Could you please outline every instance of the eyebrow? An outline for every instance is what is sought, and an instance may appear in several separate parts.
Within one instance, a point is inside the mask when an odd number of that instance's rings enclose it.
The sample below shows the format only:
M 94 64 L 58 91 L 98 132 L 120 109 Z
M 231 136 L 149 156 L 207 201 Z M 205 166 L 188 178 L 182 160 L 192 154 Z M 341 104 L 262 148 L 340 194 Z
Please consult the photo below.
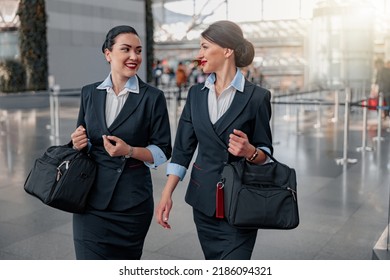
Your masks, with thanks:
M 121 46 L 130 47 L 128 48 L 134 47 L 132 45 L 124 44 L 119 45 Z M 142 46 L 135 46 L 135 48 L 138 48 L 136 49 L 141 48 L 142 48 Z

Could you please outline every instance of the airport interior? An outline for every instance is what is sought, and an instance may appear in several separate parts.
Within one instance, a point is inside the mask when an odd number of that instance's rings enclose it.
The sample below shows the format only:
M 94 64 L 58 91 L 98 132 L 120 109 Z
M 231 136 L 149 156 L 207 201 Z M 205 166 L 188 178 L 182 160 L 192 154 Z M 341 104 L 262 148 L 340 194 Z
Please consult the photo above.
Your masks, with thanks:
M 197 61 L 200 34 L 213 21 L 226 19 L 238 22 L 245 36 L 255 46 L 255 58 L 251 65 L 242 70 L 250 81 L 271 91 L 272 118 L 271 125 L 275 158 L 296 170 L 297 176 L 300 225 L 294 230 L 259 230 L 252 260 L 390 260 L 390 226 L 390 118 L 386 114 L 390 104 L 384 103 L 384 94 L 377 91 L 375 61 L 381 60 L 390 68 L 390 0 L 152 0 L 154 28 L 154 51 L 155 67 L 160 64 L 163 74 L 150 82 L 164 91 L 167 102 L 173 140 L 189 87 L 206 79 Z M 0 90 L 0 260 L 74 260 L 72 215 L 49 207 L 26 193 L 22 187 L 34 161 L 50 146 L 67 143 L 75 127 L 79 108 L 80 89 L 85 84 L 104 79 L 109 71 L 101 53 L 101 43 L 109 26 L 125 23 L 135 26 L 146 43 L 144 0 L 95 1 L 91 0 L 46 0 L 49 83 L 48 90 L 7 93 Z M 191 207 L 183 201 L 189 178 L 188 174 L 174 194 L 174 207 L 171 217 L 172 230 L 166 231 L 153 221 L 147 236 L 142 260 L 199 260 L 203 259 L 193 220 Z M 0 0 L 0 60 L 19 58 L 18 18 L 17 11 L 19 0 Z M 157 203 L 166 180 L 166 163 L 152 171 L 155 204 Z M 186 86 L 179 92 L 175 82 L 175 71 L 179 62 L 184 63 L 188 74 Z M 138 75 L 146 81 L 147 68 L 143 65 Z

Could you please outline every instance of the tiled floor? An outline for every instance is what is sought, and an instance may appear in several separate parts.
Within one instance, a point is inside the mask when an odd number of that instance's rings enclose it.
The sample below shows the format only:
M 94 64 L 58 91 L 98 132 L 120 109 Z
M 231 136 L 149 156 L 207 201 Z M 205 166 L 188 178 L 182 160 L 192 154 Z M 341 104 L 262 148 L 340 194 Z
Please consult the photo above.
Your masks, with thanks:
M 318 120 L 318 108 L 296 112 L 297 105 L 274 105 L 273 129 L 276 158 L 295 168 L 297 173 L 298 189 L 301 223 L 298 228 L 290 231 L 260 230 L 252 259 L 331 260 L 372 260 L 374 246 L 388 224 L 389 204 L 389 187 L 390 183 L 389 142 L 390 134 L 385 127 L 382 132 L 383 141 L 372 141 L 378 135 L 375 126 L 377 112 L 369 112 L 368 116 L 370 127 L 367 131 L 367 146 L 373 147 L 374 151 L 357 152 L 356 148 L 362 146 L 362 109 L 358 108 L 352 111 L 349 127 L 347 157 L 357 159 L 357 163 L 338 165 L 335 160 L 343 157 L 344 141 L 344 116 L 341 109 L 338 122 L 330 122 L 334 112 L 332 107 L 324 108 Z M 78 109 L 78 97 L 60 97 L 59 139 L 50 136 L 50 111 L 45 102 L 40 102 L 32 108 L 27 105 L 34 103 L 34 97 L 28 97 L 18 103 L 4 107 L 0 103 L 0 259 L 6 260 L 33 259 L 49 259 L 66 260 L 75 258 L 72 239 L 71 214 L 61 212 L 43 205 L 40 201 L 26 194 L 23 189 L 23 183 L 34 160 L 50 145 L 67 142 L 74 127 Z M 171 217 L 172 230 L 163 230 L 154 221 L 148 234 L 142 259 L 187 260 L 203 258 L 192 220 L 191 208 L 183 201 L 188 176 L 174 194 L 174 207 Z M 165 165 L 152 172 L 156 203 L 165 181 Z M 172 127 L 175 128 L 173 105 L 169 103 L 172 120 Z

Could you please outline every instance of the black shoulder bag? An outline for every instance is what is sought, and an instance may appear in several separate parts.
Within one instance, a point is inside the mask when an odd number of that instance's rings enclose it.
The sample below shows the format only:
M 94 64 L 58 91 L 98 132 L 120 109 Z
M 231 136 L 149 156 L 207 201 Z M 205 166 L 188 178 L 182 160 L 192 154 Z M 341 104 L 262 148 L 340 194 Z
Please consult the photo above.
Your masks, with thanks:
M 61 210 L 73 213 L 80 213 L 84 212 L 87 202 L 88 195 L 93 185 L 96 172 L 96 163 L 83 151 L 78 151 L 72 148 L 71 144 L 56 146 L 49 147 L 41 157 L 37 158 L 25 182 L 24 187 L 25 191 L 41 200 L 45 204 Z
M 299 223 L 299 217 L 297 195 L 297 187 L 295 170 L 282 163 L 278 162 L 273 156 L 264 151 L 273 161 L 262 165 L 258 165 L 252 164 L 245 159 L 225 165 L 221 177 L 221 181 L 217 185 L 217 191 L 223 189 L 224 215 L 229 223 L 233 226 L 240 228 L 263 229 L 293 229 L 297 227 Z

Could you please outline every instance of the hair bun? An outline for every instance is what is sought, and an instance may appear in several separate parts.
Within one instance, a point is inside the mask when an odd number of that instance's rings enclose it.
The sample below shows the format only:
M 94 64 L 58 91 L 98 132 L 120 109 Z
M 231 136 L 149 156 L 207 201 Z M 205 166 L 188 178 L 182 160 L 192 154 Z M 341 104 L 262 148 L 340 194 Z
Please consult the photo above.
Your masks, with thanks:
M 253 44 L 247 40 L 243 38 L 242 43 L 238 44 L 234 51 L 235 51 L 236 66 L 239 67 L 243 67 L 247 66 L 251 64 L 254 58 L 255 52 Z

